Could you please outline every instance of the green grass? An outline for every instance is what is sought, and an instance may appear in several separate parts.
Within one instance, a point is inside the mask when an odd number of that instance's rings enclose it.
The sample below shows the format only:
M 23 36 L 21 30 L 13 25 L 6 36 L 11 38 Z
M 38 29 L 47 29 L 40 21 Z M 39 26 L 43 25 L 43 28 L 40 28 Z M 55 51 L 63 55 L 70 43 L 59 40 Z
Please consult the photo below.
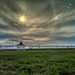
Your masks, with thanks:
M 34 50 L 30 51 L 17 51 L 19 52 L 15 51 L 0 51 L 0 75 L 75 75 L 75 50 Z

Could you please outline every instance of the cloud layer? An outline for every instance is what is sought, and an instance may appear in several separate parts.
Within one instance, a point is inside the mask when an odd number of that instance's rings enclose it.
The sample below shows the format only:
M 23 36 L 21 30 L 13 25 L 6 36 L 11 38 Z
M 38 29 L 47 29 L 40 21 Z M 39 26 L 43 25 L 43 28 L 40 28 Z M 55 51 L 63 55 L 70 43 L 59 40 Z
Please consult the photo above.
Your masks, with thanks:
M 61 44 L 75 44 L 74 41 L 75 41 L 74 37 L 75 39 L 75 8 L 74 10 L 75 6 L 75 1 L 73 0 L 65 0 L 67 1 L 63 0 L 0 0 L 0 44 L 9 44 L 19 42 L 21 40 L 23 40 L 24 43 L 33 44 L 39 44 L 37 43 L 46 44 L 51 44 L 49 45 L 58 44 L 56 45 Z M 27 20 L 23 23 L 19 22 L 21 21 L 19 20 L 21 16 L 24 16 L 26 19 Z

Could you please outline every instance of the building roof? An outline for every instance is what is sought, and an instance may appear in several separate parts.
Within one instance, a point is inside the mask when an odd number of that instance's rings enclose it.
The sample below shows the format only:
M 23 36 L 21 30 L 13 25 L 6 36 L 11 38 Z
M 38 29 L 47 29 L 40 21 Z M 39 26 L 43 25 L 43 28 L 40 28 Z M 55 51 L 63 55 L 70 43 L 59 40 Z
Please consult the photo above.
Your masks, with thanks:
M 17 45 L 24 45 L 22 42 L 22 41 Z

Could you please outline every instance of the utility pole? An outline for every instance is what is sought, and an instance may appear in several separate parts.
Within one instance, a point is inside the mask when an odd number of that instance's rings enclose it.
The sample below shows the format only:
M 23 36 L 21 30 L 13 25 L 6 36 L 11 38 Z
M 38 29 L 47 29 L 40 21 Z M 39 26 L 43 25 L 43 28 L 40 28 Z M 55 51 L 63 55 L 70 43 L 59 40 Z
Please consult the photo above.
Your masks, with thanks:
M 40 43 L 39 45 L 39 50 L 40 48 Z

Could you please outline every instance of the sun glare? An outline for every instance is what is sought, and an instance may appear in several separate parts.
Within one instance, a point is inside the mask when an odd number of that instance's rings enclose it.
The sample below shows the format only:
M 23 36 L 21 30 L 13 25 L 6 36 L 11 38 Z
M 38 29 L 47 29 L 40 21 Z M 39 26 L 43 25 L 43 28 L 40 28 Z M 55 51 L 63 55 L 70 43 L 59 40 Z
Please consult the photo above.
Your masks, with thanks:
M 21 22 L 25 22 L 26 20 L 24 16 L 21 16 L 20 19 Z

